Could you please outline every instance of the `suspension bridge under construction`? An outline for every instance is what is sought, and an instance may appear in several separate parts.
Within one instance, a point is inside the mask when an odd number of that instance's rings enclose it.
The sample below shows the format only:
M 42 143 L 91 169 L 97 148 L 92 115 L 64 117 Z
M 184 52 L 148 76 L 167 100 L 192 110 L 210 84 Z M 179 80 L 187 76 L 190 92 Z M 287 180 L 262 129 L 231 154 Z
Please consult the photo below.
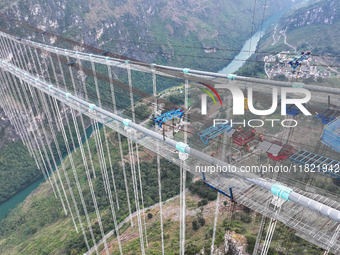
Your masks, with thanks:
M 253 159 L 265 156 L 267 161 L 278 166 L 284 162 L 294 162 L 300 166 L 314 165 L 318 170 L 308 177 L 338 180 L 340 175 L 331 169 L 339 169 L 340 133 L 340 120 L 337 115 L 340 102 L 340 89 L 293 82 L 285 82 L 223 74 L 145 63 L 93 48 L 68 40 L 73 49 L 60 48 L 46 44 L 45 37 L 49 36 L 61 38 L 45 32 L 39 32 L 43 42 L 36 42 L 1 31 L 0 36 L 0 104 L 46 179 L 50 184 L 65 213 L 71 217 L 76 231 L 83 234 L 88 251 L 99 254 L 100 250 L 92 232 L 91 222 L 72 156 L 72 150 L 80 150 L 85 171 L 102 236 L 105 252 L 109 253 L 100 212 L 97 204 L 92 182 L 95 175 L 91 149 L 88 145 L 88 139 L 83 143 L 81 130 L 85 130 L 85 117 L 93 127 L 96 149 L 100 158 L 100 167 L 106 194 L 110 202 L 110 208 L 115 227 L 113 231 L 117 237 L 120 253 L 123 254 L 117 219 L 119 204 L 106 133 L 112 130 L 118 133 L 119 147 L 130 215 L 135 210 L 142 254 L 147 252 L 147 240 L 141 172 L 139 155 L 140 145 L 157 154 L 161 239 L 160 253 L 165 254 L 164 245 L 162 210 L 161 171 L 160 156 L 180 166 L 180 244 L 178 248 L 181 255 L 185 253 L 186 187 L 186 172 L 203 179 L 208 188 L 215 189 L 219 196 L 227 196 L 231 201 L 244 206 L 263 216 L 253 254 L 267 254 L 278 221 L 295 230 L 297 235 L 329 252 L 340 254 L 340 203 L 337 195 L 309 183 L 309 179 L 301 172 L 298 177 L 287 174 L 267 174 L 263 171 L 265 164 L 260 163 L 258 173 L 242 171 L 241 166 L 248 165 L 247 161 L 258 162 Z M 258 95 L 269 96 L 273 87 L 305 88 L 312 93 L 312 103 L 328 105 L 332 101 L 332 108 L 324 113 L 320 118 L 329 118 L 319 131 L 318 145 L 312 148 L 303 144 L 294 144 L 291 138 L 298 127 L 284 129 L 280 134 L 281 138 L 274 135 L 259 134 L 256 130 L 238 129 L 227 126 L 210 127 L 212 122 L 203 122 L 191 115 L 190 94 L 196 88 L 204 87 L 205 84 L 219 91 L 224 103 L 232 100 L 225 89 L 231 84 L 242 89 L 251 87 Z M 159 95 L 158 86 L 165 80 L 183 85 L 184 105 L 175 105 Z M 150 127 L 149 122 L 154 119 L 140 119 L 135 112 L 136 101 L 153 107 L 153 115 L 158 121 Z M 121 136 L 127 137 L 133 187 L 133 192 L 128 188 Z M 72 172 L 67 170 L 63 162 L 58 169 L 56 162 L 63 159 L 56 136 L 56 132 L 61 132 L 65 143 Z M 136 74 L 142 74 L 152 94 L 139 89 L 134 85 Z M 213 166 L 229 170 L 223 172 L 201 173 L 196 170 Z M 287 110 L 286 122 L 297 120 L 300 113 L 295 111 L 292 118 Z M 76 136 L 70 136 L 70 124 L 75 126 Z M 51 142 L 56 143 L 57 155 L 52 154 Z M 191 132 L 193 124 L 200 126 L 200 132 Z M 122 97 L 129 102 L 127 107 L 121 107 Z M 260 246 L 262 231 L 266 231 L 264 243 Z M 79 193 L 81 208 L 76 200 L 74 193 Z M 91 241 L 94 245 L 90 246 L 86 229 L 90 231 Z M 126 75 L 125 82 L 120 81 L 118 75 Z M 267 230 L 263 227 L 267 217 L 269 222 Z M 84 222 L 80 214 L 81 209 L 86 215 Z M 129 200 L 130 191 L 134 196 L 134 201 Z M 101 123 L 104 139 L 99 134 Z M 70 184 L 71 173 L 76 183 Z M 214 224 L 218 216 L 218 200 Z M 323 109 L 317 109 L 319 116 Z M 175 130 L 175 118 L 178 122 Z M 60 177 L 61 170 L 65 178 Z M 79 149 L 74 145 L 79 142 Z M 50 171 L 54 166 L 57 171 Z

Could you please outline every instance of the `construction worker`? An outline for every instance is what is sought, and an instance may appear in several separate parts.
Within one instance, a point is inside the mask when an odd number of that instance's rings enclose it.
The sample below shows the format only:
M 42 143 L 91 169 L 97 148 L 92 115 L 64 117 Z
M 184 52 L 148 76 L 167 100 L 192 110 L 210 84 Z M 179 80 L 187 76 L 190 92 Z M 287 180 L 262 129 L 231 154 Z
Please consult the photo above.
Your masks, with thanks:
M 261 134 L 259 134 L 259 139 L 262 143 L 264 140 L 264 136 Z

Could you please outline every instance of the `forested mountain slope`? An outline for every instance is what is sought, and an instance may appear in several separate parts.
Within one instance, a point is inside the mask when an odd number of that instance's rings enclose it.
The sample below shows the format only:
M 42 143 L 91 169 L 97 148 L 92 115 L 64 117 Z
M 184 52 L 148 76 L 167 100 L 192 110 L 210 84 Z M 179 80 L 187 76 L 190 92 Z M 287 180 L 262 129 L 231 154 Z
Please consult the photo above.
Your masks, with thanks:
M 80 0 L 68 1 L 64 0 L 54 1 L 35 0 L 31 1 L 18 0 L 13 2 L 8 1 L 7 5 L 3 4 L 2 12 L 13 18 L 26 22 L 33 26 L 41 28 L 75 40 L 106 49 L 110 49 L 114 52 L 148 62 L 164 63 L 216 71 L 227 64 L 238 51 L 229 51 L 229 49 L 240 49 L 244 41 L 249 38 L 252 30 L 258 28 L 261 24 L 264 10 L 267 17 L 292 4 L 293 1 L 267 0 L 241 0 L 237 1 L 229 0 L 206 0 L 198 1 L 190 0 L 162 1 L 154 0 L 147 1 L 135 0 Z M 13 31 L 20 28 L 14 28 L 14 22 L 9 19 L 0 18 L 0 24 L 5 28 L 12 27 Z M 30 32 L 32 39 L 40 35 Z M 202 47 L 212 49 L 205 51 Z M 198 55 L 204 58 L 191 57 Z M 210 57 L 220 57 L 215 59 Z
M 49 182 L 44 182 L 29 197 L 9 214 L 5 219 L 0 222 L 0 254 L 82 254 L 87 251 L 83 235 L 75 231 L 70 215 L 65 216 L 61 203 L 54 195 Z M 115 205 L 118 223 L 123 220 L 129 215 L 125 185 L 121 164 L 117 135 L 111 131 L 108 137 L 119 204 L 119 208 Z M 146 207 L 159 202 L 158 191 L 157 166 L 155 157 L 150 156 L 148 151 L 143 151 L 140 146 L 141 167 L 144 201 Z M 113 219 L 111 213 L 109 199 L 104 187 L 104 183 L 101 173 L 97 151 L 92 153 L 97 178 L 91 174 L 93 186 L 101 216 L 105 233 L 107 233 L 114 228 Z M 72 153 L 82 192 L 89 215 L 95 238 L 97 243 L 102 238 L 91 195 L 90 189 L 84 169 L 80 150 Z M 162 158 L 161 163 L 162 200 L 165 200 L 174 196 L 179 193 L 179 167 Z M 80 201 L 80 196 L 77 190 L 75 180 L 71 169 L 70 158 L 66 157 L 64 161 L 77 204 L 91 247 L 93 246 L 86 222 L 84 210 Z M 132 212 L 136 210 L 133 192 L 133 184 L 128 156 L 128 149 L 127 140 L 123 138 L 123 152 L 125 156 L 126 173 Z M 95 147 L 95 141 L 93 137 L 88 140 L 91 148 Z M 110 186 L 114 195 L 112 179 L 110 173 Z M 75 207 L 70 200 L 72 210 L 75 216 Z M 62 178 L 65 183 L 63 171 L 59 169 Z M 70 197 L 70 190 L 67 188 L 67 196 Z M 188 173 L 188 184 L 191 179 Z M 104 135 L 101 131 L 102 140 Z M 88 151 L 85 145 L 84 150 Z
M 298 50 L 302 50 L 307 49 L 313 51 L 314 54 L 320 54 L 339 55 L 340 51 L 338 44 L 340 37 L 338 32 L 340 29 L 340 2 L 335 0 L 322 0 L 320 1 L 310 1 L 288 12 L 280 20 L 276 29 L 278 31 L 283 31 L 286 36 L 289 43 Z M 282 47 L 292 51 L 290 47 L 279 42 L 278 44 L 271 45 L 273 41 L 271 37 L 269 37 L 265 45 L 266 49 Z

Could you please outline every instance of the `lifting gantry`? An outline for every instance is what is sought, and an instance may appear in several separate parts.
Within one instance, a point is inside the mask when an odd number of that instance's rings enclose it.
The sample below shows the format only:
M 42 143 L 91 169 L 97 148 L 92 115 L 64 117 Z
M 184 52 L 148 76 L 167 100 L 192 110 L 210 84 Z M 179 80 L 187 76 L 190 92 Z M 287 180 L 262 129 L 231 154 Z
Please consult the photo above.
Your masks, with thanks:
M 289 63 L 292 67 L 294 70 L 300 65 L 302 61 L 307 60 L 310 58 L 311 54 L 311 52 L 301 52 L 299 55 L 294 57 Z
M 184 111 L 183 112 L 182 108 L 176 109 L 176 108 L 172 110 L 162 114 L 159 116 L 155 118 L 154 119 L 156 125 L 157 123 L 159 127 L 162 128 L 163 124 L 168 121 L 171 120 L 172 120 L 176 117 L 180 118 L 179 119 L 183 117 Z
M 215 138 L 221 135 L 226 132 L 230 132 L 232 129 L 228 121 L 228 123 L 221 124 L 210 127 L 198 133 L 198 137 L 199 135 L 201 139 L 204 144 L 207 144 Z

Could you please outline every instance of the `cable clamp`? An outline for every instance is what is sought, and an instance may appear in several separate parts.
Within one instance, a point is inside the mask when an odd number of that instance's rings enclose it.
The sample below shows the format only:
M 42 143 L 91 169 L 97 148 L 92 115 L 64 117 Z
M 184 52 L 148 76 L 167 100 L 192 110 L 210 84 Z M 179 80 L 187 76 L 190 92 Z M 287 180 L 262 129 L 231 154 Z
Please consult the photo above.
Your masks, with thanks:
M 227 78 L 231 80 L 235 80 L 236 75 L 234 74 L 228 74 Z
M 292 83 L 292 87 L 295 88 L 303 88 L 304 86 L 304 84 L 302 83 L 298 83 L 294 82 L 296 83 Z
M 289 201 L 289 194 L 294 190 L 290 188 L 282 185 L 283 184 L 275 183 L 271 188 L 271 190 L 274 196 L 280 197 L 288 201 Z
M 178 142 L 176 145 L 176 149 L 184 153 L 188 153 L 185 151 L 186 147 L 188 147 L 188 145 L 182 142 Z
M 46 86 L 48 87 L 49 92 L 50 96 L 52 91 L 53 86 L 51 85 Z M 35 81 L 36 82 L 40 80 L 36 78 Z
M 190 69 L 186 68 L 185 67 L 182 71 L 184 72 L 182 73 L 189 74 Z
M 132 121 L 128 119 L 124 119 L 123 122 L 124 126 L 124 130 L 129 133 L 131 134 L 132 137 L 133 135 L 134 129 L 129 126 Z
M 184 143 L 180 142 L 179 141 L 176 145 L 176 149 L 177 149 L 179 154 L 179 158 L 182 160 L 184 160 L 188 159 L 189 154 L 186 151 L 186 147 L 188 147 L 188 145 Z
M 96 113 L 95 108 L 95 104 L 90 104 L 89 107 L 89 111 L 90 113 L 94 113 L 95 114 Z
M 66 93 L 65 97 L 66 95 L 66 98 L 67 101 L 72 101 L 71 97 L 70 99 L 71 94 L 70 93 Z
M 128 119 L 124 119 L 123 122 L 123 123 L 125 127 L 129 127 L 129 123 L 132 121 Z

